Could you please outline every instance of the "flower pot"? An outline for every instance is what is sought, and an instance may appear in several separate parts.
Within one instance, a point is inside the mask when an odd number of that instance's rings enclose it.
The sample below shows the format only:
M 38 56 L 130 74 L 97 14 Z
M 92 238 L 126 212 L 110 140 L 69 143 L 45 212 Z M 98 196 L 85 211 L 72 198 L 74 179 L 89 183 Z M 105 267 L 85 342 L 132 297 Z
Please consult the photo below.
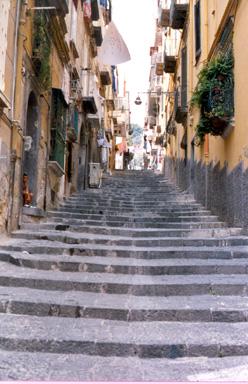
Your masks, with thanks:
M 224 117 L 223 117 L 214 116 L 210 118 L 211 126 L 211 134 L 214 135 L 222 135 L 225 128 L 227 127 L 228 123 L 228 119 Z

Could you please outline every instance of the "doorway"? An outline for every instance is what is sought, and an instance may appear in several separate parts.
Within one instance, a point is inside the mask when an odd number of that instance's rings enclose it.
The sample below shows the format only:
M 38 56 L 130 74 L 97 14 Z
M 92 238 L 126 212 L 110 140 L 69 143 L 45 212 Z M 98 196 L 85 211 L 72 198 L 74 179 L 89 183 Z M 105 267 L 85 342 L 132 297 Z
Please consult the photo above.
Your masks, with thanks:
M 28 102 L 26 122 L 26 131 L 25 135 L 28 140 L 30 144 L 24 148 L 24 160 L 23 173 L 28 175 L 28 181 L 30 193 L 31 191 L 33 195 L 32 201 L 32 205 L 36 205 L 37 199 L 37 175 L 38 153 L 39 131 L 39 120 L 38 105 L 37 100 L 35 95 L 32 91 L 29 96 Z
M 82 124 L 80 132 L 80 136 L 79 155 L 78 178 L 78 190 L 86 189 L 88 185 L 88 176 L 89 152 L 90 154 L 89 147 L 89 138 L 88 131 L 85 125 L 83 124 Z

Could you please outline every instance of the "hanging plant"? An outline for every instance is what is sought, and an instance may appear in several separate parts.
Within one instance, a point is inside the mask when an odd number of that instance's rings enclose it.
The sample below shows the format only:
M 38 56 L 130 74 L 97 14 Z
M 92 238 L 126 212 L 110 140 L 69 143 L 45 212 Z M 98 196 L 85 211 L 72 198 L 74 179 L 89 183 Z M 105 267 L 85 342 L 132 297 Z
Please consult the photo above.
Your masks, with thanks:
M 43 13 L 37 12 L 34 18 L 33 31 L 33 46 L 32 59 L 35 73 L 39 81 L 44 89 L 49 88 L 51 80 L 50 56 L 51 52 L 51 44 L 47 32 L 47 22 Z
M 228 124 L 234 113 L 233 91 L 234 85 L 233 69 L 234 61 L 231 48 L 226 54 L 222 53 L 205 65 L 198 75 L 198 83 L 191 100 L 191 105 L 200 108 L 201 113 L 199 122 L 196 128 L 196 134 L 202 143 L 204 140 L 205 134 L 217 135 L 221 135 L 224 129 Z

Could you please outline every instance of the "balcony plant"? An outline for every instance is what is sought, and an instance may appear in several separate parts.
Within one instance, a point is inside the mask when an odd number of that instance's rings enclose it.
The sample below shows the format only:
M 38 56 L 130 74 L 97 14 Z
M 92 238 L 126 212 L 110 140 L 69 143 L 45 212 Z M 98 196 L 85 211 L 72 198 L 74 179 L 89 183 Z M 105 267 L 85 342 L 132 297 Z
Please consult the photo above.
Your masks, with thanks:
M 196 135 L 199 139 L 200 143 L 204 141 L 205 134 L 218 135 L 222 135 L 223 131 L 227 126 L 234 113 L 233 90 L 234 83 L 233 74 L 233 68 L 234 62 L 231 48 L 227 53 L 221 53 L 216 57 L 207 63 L 200 72 L 198 76 L 198 83 L 191 100 L 191 105 L 200 108 L 200 119 L 196 129 Z
M 50 85 L 50 79 L 51 73 L 50 62 L 51 44 L 48 36 L 47 29 L 47 21 L 42 13 L 37 13 L 34 18 L 33 31 L 33 41 L 32 60 L 35 74 L 39 81 L 41 85 L 44 89 L 48 89 Z

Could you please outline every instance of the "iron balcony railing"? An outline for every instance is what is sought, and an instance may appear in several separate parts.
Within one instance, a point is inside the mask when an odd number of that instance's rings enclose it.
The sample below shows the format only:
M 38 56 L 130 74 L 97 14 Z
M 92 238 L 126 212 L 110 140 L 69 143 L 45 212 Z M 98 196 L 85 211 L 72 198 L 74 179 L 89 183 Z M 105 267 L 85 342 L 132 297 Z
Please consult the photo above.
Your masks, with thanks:
M 187 87 L 179 87 L 176 89 L 175 96 L 174 106 L 175 114 L 175 118 L 176 122 L 181 123 L 182 123 L 187 115 L 188 108 L 187 103 Z
M 215 116 L 226 118 L 234 117 L 234 85 L 232 79 L 228 79 L 221 83 L 216 83 L 216 86 L 212 87 L 209 93 L 205 109 L 205 113 L 206 113 L 214 117 Z
M 187 0 L 171 0 L 170 15 L 170 26 L 174 29 L 183 29 L 185 22 L 188 10 L 189 5 L 189 1 Z

